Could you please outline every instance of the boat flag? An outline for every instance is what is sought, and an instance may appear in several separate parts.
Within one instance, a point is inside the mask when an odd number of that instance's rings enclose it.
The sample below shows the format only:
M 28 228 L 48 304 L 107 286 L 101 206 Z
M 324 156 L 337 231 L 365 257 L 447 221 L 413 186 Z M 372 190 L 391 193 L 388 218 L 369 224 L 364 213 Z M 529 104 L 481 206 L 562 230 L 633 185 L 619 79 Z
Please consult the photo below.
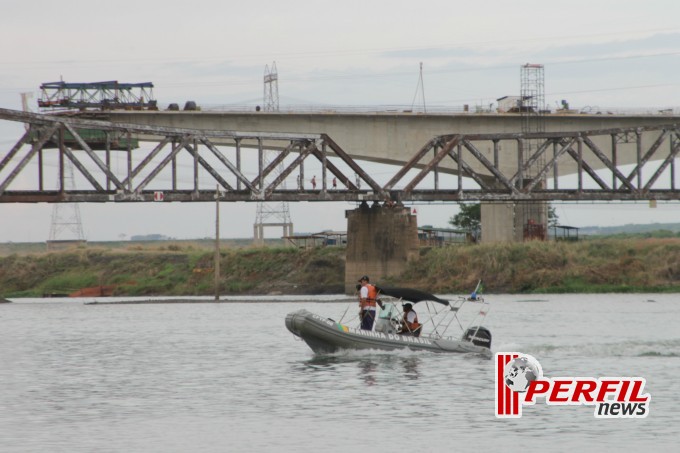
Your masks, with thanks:
M 483 285 L 481 280 L 479 280 L 479 281 L 476 288 L 475 289 L 471 294 L 469 299 L 475 301 L 473 300 L 477 300 L 477 296 L 483 292 Z

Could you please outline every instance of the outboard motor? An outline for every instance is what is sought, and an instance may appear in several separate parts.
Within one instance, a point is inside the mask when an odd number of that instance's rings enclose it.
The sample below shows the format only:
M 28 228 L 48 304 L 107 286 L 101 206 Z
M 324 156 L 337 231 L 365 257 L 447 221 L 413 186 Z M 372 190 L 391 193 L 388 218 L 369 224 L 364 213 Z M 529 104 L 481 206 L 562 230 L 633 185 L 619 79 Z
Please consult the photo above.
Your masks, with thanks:
M 478 346 L 482 346 L 491 349 L 491 332 L 487 328 L 480 326 L 474 326 L 467 329 L 464 334 L 463 339 L 472 343 Z

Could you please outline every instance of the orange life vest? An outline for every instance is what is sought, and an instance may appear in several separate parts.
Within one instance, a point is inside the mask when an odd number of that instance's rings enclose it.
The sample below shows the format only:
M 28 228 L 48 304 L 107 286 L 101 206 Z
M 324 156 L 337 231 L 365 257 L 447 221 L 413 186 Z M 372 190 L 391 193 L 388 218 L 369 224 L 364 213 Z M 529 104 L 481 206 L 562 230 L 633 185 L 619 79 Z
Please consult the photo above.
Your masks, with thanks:
M 412 313 L 411 312 L 407 313 L 404 314 L 404 322 L 410 332 L 416 332 L 417 330 L 421 325 L 418 321 L 417 313 L 414 312 L 416 311 L 411 311 L 414 313 L 415 317 L 413 322 L 409 322 L 408 319 L 408 314 Z
M 368 290 L 368 297 L 364 299 L 361 299 L 361 308 L 366 309 L 371 307 L 374 308 L 376 307 L 377 291 L 376 287 L 370 284 L 367 284 L 366 287 Z

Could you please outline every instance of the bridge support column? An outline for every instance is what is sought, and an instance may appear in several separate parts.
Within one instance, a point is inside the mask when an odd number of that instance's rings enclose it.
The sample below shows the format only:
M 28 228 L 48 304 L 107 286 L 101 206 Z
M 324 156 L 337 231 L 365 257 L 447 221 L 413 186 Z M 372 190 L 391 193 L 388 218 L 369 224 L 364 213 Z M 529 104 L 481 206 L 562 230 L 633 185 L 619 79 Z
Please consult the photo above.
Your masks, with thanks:
M 407 263 L 417 257 L 419 252 L 419 247 L 417 227 L 417 217 L 411 213 L 409 208 L 399 207 L 382 207 L 376 204 L 370 207 L 365 202 L 357 209 L 346 211 L 347 225 L 347 242 L 345 284 L 345 293 L 350 294 L 355 293 L 357 281 L 362 275 L 368 275 L 372 284 L 379 283 L 385 276 L 398 274 L 406 269 Z
M 264 235 L 264 227 L 283 227 L 283 237 L 289 237 L 293 235 L 293 223 L 286 222 L 284 223 L 255 223 L 253 227 L 253 241 L 254 245 L 263 246 L 265 242 Z
M 522 242 L 526 240 L 547 240 L 548 206 L 547 202 L 525 202 L 521 203 L 481 202 L 481 237 L 483 243 L 506 242 Z

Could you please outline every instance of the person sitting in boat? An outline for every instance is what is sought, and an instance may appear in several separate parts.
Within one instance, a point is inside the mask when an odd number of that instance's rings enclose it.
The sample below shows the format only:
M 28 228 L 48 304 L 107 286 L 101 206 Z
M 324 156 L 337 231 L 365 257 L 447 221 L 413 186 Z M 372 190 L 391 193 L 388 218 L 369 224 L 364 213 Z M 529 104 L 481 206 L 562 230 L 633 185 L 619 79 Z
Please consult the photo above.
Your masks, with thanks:
M 422 325 L 418 321 L 417 314 L 413 308 L 411 303 L 407 303 L 403 305 L 403 316 L 400 330 L 398 332 L 399 334 L 408 335 L 412 335 L 418 337 L 420 334 Z
M 360 308 L 361 330 L 372 330 L 375 318 L 377 298 L 377 290 L 375 286 L 370 284 L 368 276 L 364 275 L 358 280 L 361 286 L 359 290 L 359 302 Z

